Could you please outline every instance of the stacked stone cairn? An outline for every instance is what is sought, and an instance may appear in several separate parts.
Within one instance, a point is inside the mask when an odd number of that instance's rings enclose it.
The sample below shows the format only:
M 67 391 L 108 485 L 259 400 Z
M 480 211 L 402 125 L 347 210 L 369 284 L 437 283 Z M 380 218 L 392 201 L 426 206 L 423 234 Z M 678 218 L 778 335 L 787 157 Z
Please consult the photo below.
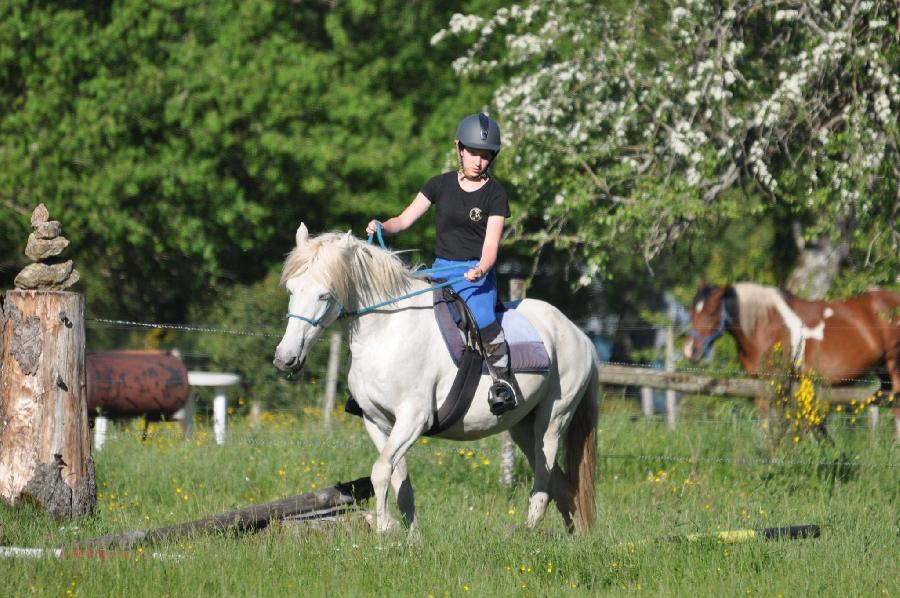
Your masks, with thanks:
M 79 272 L 74 269 L 73 261 L 60 257 L 69 244 L 69 240 L 61 235 L 62 228 L 60 222 L 49 220 L 49 213 L 44 204 L 39 204 L 32 213 L 31 220 L 33 231 L 28 238 L 25 254 L 33 262 L 25 267 L 16 277 L 14 283 L 16 288 L 24 290 L 63 290 L 75 284 L 80 278 Z

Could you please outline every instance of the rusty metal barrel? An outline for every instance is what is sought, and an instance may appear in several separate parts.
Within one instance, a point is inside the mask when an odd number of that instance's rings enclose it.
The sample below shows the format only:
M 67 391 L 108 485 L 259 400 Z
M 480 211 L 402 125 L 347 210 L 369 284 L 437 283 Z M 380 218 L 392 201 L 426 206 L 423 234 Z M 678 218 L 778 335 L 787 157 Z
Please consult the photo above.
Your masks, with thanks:
M 144 415 L 152 419 L 169 417 L 186 403 L 190 392 L 187 371 L 181 359 L 167 351 L 155 350 L 115 350 L 117 351 L 93 352 L 86 355 L 87 408 L 89 413 L 99 413 L 107 417 L 131 417 Z

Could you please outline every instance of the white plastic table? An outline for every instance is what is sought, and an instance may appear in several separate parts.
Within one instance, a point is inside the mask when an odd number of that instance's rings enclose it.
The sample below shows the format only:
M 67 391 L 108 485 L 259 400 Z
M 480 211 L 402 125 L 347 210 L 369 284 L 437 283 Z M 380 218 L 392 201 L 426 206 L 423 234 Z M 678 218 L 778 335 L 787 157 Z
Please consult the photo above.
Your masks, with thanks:
M 213 412 L 214 432 L 216 444 L 224 444 L 225 440 L 227 423 L 227 405 L 226 388 L 240 382 L 240 376 L 234 373 L 201 371 L 187 371 L 188 381 L 190 386 L 214 388 Z

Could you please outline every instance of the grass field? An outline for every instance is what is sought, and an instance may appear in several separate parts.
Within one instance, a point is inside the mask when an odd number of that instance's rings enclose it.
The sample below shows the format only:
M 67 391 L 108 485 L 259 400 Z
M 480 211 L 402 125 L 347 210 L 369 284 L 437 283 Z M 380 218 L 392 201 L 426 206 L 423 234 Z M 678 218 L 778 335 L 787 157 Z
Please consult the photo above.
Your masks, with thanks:
M 589 536 L 565 539 L 559 514 L 550 511 L 538 534 L 522 530 L 531 477 L 520 457 L 517 461 L 517 484 L 508 491 L 498 481 L 499 440 L 494 438 L 466 445 L 425 438 L 413 448 L 409 459 L 422 531 L 422 543 L 409 545 L 403 535 L 376 537 L 360 521 L 330 530 L 304 530 L 277 524 L 253 535 L 196 537 L 187 541 L 150 547 L 104 561 L 84 558 L 0 559 L 0 596 L 289 596 L 580 596 L 637 594 L 675 596 L 899 596 L 900 461 L 887 416 L 875 437 L 863 425 L 836 418 L 828 425 L 833 444 L 809 439 L 788 443 L 773 452 L 749 410 L 740 403 L 689 401 L 678 427 L 671 432 L 659 421 L 637 419 L 627 403 L 609 400 L 600 415 L 599 523 Z M 169 525 L 366 476 L 375 455 L 359 420 L 338 413 L 330 430 L 323 430 L 313 409 L 305 412 L 266 414 L 255 430 L 238 414 L 232 417 L 228 443 L 217 447 L 203 421 L 191 440 L 182 440 L 173 425 L 156 425 L 144 441 L 137 423 L 117 428 L 103 451 L 95 455 L 99 493 L 98 515 L 72 522 L 51 521 L 32 508 L 0 506 L 7 546 L 56 547 L 98 535 Z M 822 526 L 821 538 L 792 541 L 722 543 L 712 538 L 689 543 L 658 539 L 683 534 L 810 523 Z M 164 559 L 149 558 L 151 551 L 168 556 Z

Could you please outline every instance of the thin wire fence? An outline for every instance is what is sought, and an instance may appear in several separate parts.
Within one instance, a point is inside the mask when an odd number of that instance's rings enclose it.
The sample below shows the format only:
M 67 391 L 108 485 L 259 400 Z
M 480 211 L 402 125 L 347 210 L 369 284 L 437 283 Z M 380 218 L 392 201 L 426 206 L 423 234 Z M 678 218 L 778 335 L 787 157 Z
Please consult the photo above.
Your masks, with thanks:
M 660 464 L 678 463 L 743 467 L 848 467 L 869 470 L 900 470 L 900 446 L 889 433 L 873 436 L 868 425 L 854 422 L 851 416 L 838 413 L 832 425 L 840 430 L 841 439 L 853 441 L 855 457 L 825 458 L 804 458 L 752 455 L 753 452 L 761 451 L 766 433 L 749 413 L 737 413 L 691 418 L 680 431 L 666 430 L 664 419 L 635 417 L 629 413 L 601 413 L 598 459 Z M 320 410 L 308 407 L 303 409 L 282 409 L 266 410 L 256 416 L 257 422 L 248 414 L 232 414 L 232 419 L 239 422 L 237 426 L 229 426 L 226 444 L 269 449 L 303 449 L 319 454 L 325 449 L 343 453 L 354 450 L 374 453 L 375 449 L 360 423 L 357 435 L 351 427 L 335 438 L 284 437 L 284 431 L 296 428 L 299 435 L 303 418 L 319 422 Z M 105 441 L 152 441 L 184 442 L 185 447 L 211 446 L 215 439 L 203 417 L 197 417 L 194 434 L 204 440 L 197 446 L 184 437 L 176 422 L 147 424 L 145 428 L 133 421 L 109 428 Z M 422 438 L 414 449 L 415 458 L 438 459 L 453 453 L 474 450 L 498 449 L 490 439 L 464 443 L 434 438 Z M 690 448 L 640 450 L 639 446 L 646 443 L 667 442 L 663 436 L 670 436 L 677 446 L 686 441 Z M 704 438 L 721 439 L 722 431 L 731 432 L 751 445 L 726 447 L 717 441 L 705 442 Z M 349 427 L 356 419 L 337 412 L 337 422 Z M 750 451 L 750 455 L 721 454 L 731 450 L 738 452 Z M 873 454 L 886 455 L 886 459 L 872 459 Z M 653 432 L 653 438 L 641 436 L 641 432 Z M 630 445 L 639 450 L 621 450 Z M 831 450 L 831 444 L 821 448 Z
M 896 471 L 900 466 L 895 460 L 898 444 L 888 444 L 889 460 L 842 459 L 800 459 L 723 455 L 721 446 L 691 448 L 688 454 L 674 454 L 667 451 L 651 452 L 612 450 L 605 452 L 601 433 L 601 448 L 598 459 L 614 462 L 633 462 L 647 464 L 681 463 L 741 467 L 822 467 Z M 248 401 L 242 400 L 238 408 L 230 407 L 229 419 L 241 421 L 241 425 L 229 429 L 227 443 L 251 447 L 349 450 L 347 449 L 374 450 L 361 426 L 358 436 L 334 441 L 272 438 L 267 436 L 264 427 L 253 428 L 242 423 L 250 418 Z M 714 428 L 736 428 L 759 427 L 755 412 L 749 404 L 737 398 L 720 399 L 716 406 L 699 406 L 695 409 L 683 409 L 679 417 L 691 426 L 704 428 L 710 431 Z M 283 332 L 273 327 L 244 329 L 99 318 L 90 318 L 85 322 L 89 328 L 108 328 L 128 330 L 168 330 L 193 334 L 213 334 L 252 337 L 279 338 Z M 627 422 L 647 426 L 658 425 L 660 430 L 664 429 L 665 417 L 661 415 L 642 416 L 639 411 L 622 407 L 638 404 L 636 398 L 626 397 L 623 391 L 607 393 L 612 397 L 621 397 L 616 411 L 601 411 L 601 427 Z M 166 438 L 174 441 L 182 435 L 171 428 L 143 429 L 132 424 L 111 426 L 106 442 L 125 440 Z M 871 425 L 862 414 L 833 413 L 829 416 L 831 424 L 851 433 L 871 436 Z M 307 406 L 267 408 L 262 412 L 273 418 L 321 418 L 321 409 Z M 676 373 L 701 374 L 728 377 L 747 376 L 742 369 L 732 368 L 682 366 L 676 369 Z M 201 401 L 198 406 L 197 433 L 206 434 L 208 443 L 214 442 L 206 426 L 212 419 Z M 659 371 L 657 364 L 609 361 L 604 363 Z M 439 458 L 441 451 L 425 446 L 416 446 L 419 458 Z M 634 325 L 627 330 L 658 330 L 658 326 Z M 758 377 L 783 376 L 784 372 L 761 372 Z M 860 379 L 845 379 L 849 383 L 860 383 Z M 337 417 L 344 417 L 338 409 Z
M 185 324 L 150 322 L 143 322 L 102 318 L 86 318 L 87 328 L 107 328 L 124 330 L 133 329 L 150 330 L 154 329 L 193 333 L 280 338 L 283 333 L 274 326 L 268 331 L 260 329 L 245 329 L 223 328 Z M 677 373 L 702 374 L 723 377 L 739 377 L 748 375 L 741 368 L 727 368 L 710 366 L 704 367 L 693 367 L 680 364 L 673 370 Z M 887 371 L 882 367 L 877 367 L 870 370 L 871 379 L 861 378 L 840 378 L 835 381 L 840 384 L 866 384 L 872 381 L 874 377 Z M 658 364 L 645 362 L 631 362 L 610 360 L 599 362 L 605 364 L 657 370 L 661 369 Z M 759 378 L 783 377 L 784 371 L 760 371 L 755 375 Z M 647 326 L 633 328 L 632 330 L 657 331 L 658 327 Z M 194 353 L 193 356 L 200 358 L 210 356 Z

